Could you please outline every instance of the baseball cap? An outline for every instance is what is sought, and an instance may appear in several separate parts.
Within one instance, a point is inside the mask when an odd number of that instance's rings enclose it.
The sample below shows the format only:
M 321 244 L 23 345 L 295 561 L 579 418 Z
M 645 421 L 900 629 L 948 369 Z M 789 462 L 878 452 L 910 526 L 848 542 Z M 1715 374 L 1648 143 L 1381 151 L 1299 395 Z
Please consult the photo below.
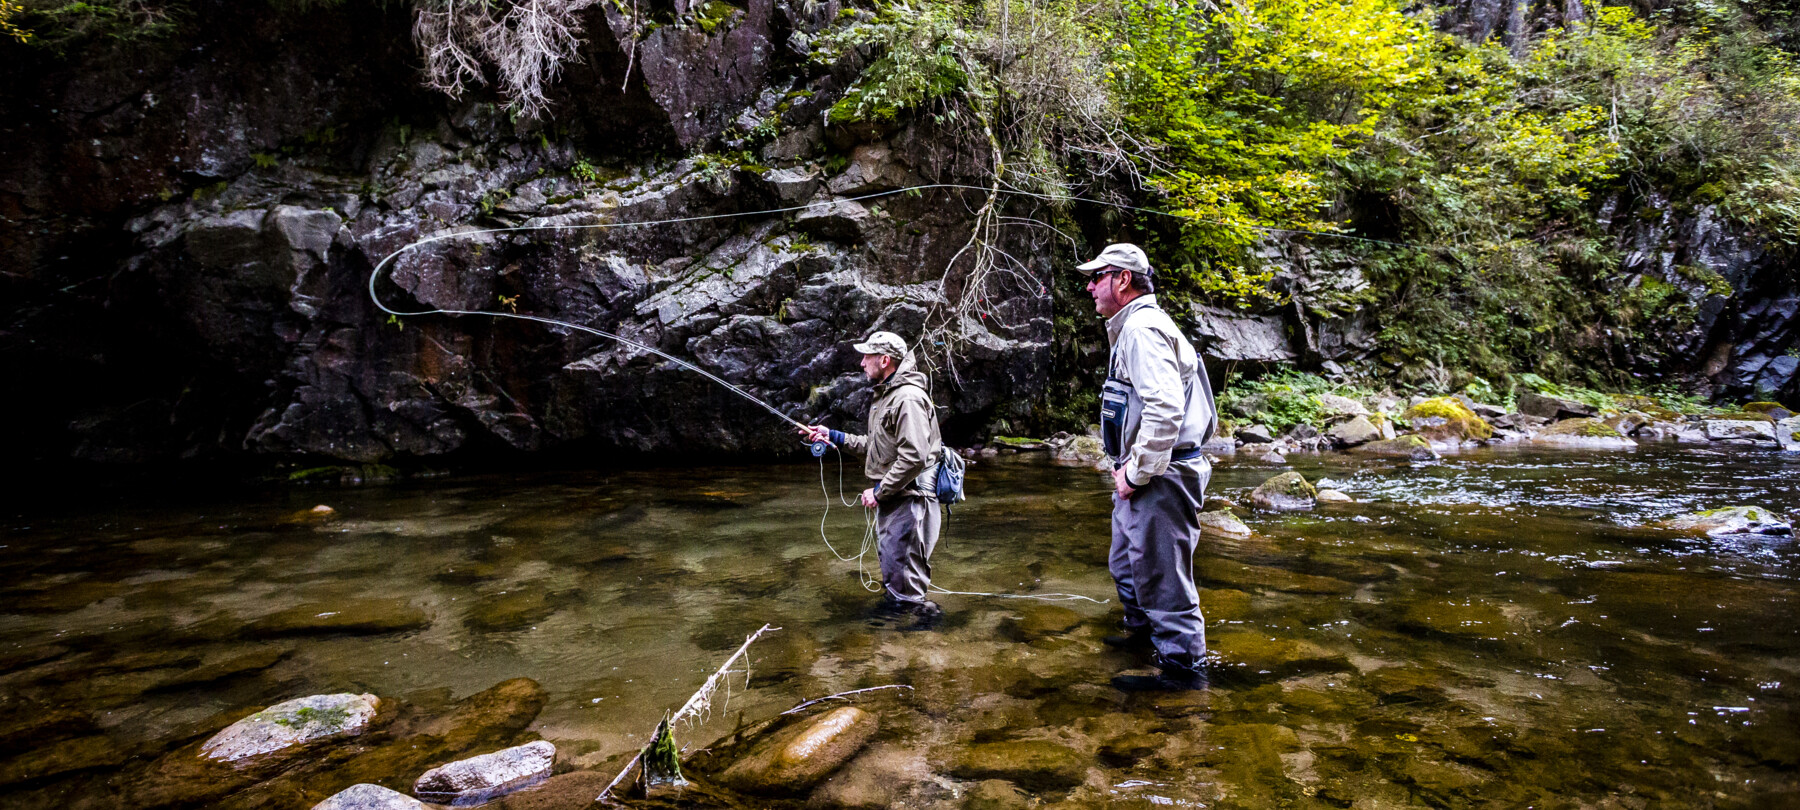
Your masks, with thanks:
M 863 342 L 854 344 L 853 348 L 860 353 L 868 355 L 885 355 L 900 359 L 904 359 L 908 351 L 906 342 L 897 334 L 885 331 L 878 331 L 873 333 Z
M 1110 266 L 1145 276 L 1153 275 L 1153 271 L 1143 250 L 1135 245 L 1127 243 L 1109 244 L 1094 260 L 1077 266 L 1077 270 L 1086 276 L 1092 276 L 1095 272 Z

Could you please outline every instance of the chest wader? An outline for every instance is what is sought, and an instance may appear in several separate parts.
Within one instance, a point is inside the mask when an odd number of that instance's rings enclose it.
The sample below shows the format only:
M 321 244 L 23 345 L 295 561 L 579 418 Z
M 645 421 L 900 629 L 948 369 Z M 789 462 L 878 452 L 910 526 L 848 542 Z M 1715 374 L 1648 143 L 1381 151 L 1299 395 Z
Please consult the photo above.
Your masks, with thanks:
M 1124 621 L 1128 634 L 1148 633 L 1164 670 L 1198 671 L 1206 651 L 1205 631 L 1193 575 L 1193 556 L 1199 537 L 1198 513 L 1211 470 L 1197 447 L 1176 447 L 1165 472 L 1135 490 L 1130 500 L 1114 497 L 1109 565 L 1125 615 Z M 1109 356 L 1108 377 L 1102 389 L 1100 411 L 1103 448 L 1118 470 L 1127 464 L 1126 427 L 1138 424 L 1144 404 L 1131 383 L 1113 376 L 1114 358 Z

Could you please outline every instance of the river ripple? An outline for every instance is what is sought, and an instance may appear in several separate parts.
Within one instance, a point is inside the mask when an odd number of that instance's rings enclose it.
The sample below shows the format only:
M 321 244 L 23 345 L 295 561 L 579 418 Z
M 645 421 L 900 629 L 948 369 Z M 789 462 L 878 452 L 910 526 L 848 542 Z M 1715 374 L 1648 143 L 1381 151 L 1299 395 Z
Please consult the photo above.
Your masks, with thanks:
M 1800 510 L 1800 458 L 1665 447 L 1611 455 L 1487 450 L 1428 464 L 1295 455 L 1292 467 L 1366 501 L 1301 515 L 1248 515 L 1252 540 L 1205 540 L 1198 562 L 1220 674 L 1209 692 L 1177 697 L 1123 696 L 1107 680 L 1139 663 L 1102 646 L 1117 606 L 941 596 L 948 619 L 937 631 L 902 633 L 870 623 L 864 578 L 820 539 L 821 469 L 808 465 L 474 476 L 362 488 L 286 488 L 60 507 L 46 502 L 13 507 L 0 553 L 0 706 L 0 797 L 19 807 L 134 806 L 157 761 L 250 709 L 318 692 L 371 692 L 413 707 L 439 707 L 515 676 L 538 680 L 549 700 L 530 730 L 555 743 L 565 766 L 610 772 L 748 634 L 766 622 L 783 629 L 754 647 L 754 666 L 683 740 L 699 746 L 805 699 L 873 685 L 911 684 L 864 700 L 885 724 L 873 749 L 849 768 L 883 775 L 887 801 L 958 808 L 975 785 L 969 750 L 999 743 L 1049 741 L 1075 752 L 1059 776 L 1018 776 L 1028 794 L 1074 806 L 1720 805 L 1800 802 L 1800 628 L 1795 624 L 1800 556 L 1791 538 L 1679 539 L 1644 527 L 1675 512 L 1737 504 Z M 1067 592 L 1108 600 L 1106 481 L 1096 473 L 1019 456 L 972 467 L 969 502 L 954 509 L 933 562 L 937 584 L 956 591 Z M 1278 468 L 1224 461 L 1211 491 L 1238 499 Z M 823 523 L 838 552 L 853 556 L 863 537 L 862 511 L 837 505 Z M 353 775 L 404 789 L 417 773 Z M 335 508 L 328 520 L 300 514 L 318 502 Z

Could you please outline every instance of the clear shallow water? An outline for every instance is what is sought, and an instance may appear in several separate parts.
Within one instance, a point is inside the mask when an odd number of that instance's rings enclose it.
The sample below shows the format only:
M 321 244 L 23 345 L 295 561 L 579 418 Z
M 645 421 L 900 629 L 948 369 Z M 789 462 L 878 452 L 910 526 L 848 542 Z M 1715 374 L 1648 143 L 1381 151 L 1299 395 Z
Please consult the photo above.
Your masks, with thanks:
M 1641 525 L 1681 511 L 1745 503 L 1800 510 L 1800 458 L 1668 448 L 1603 454 L 1490 451 L 1427 464 L 1294 455 L 1290 466 L 1369 502 L 1299 515 L 1245 515 L 1258 536 L 1237 542 L 1206 537 L 1198 565 L 1220 677 L 1209 692 L 1179 696 L 1123 696 L 1107 680 L 1139 663 L 1099 644 L 1118 616 L 1116 606 L 944 596 L 945 626 L 911 634 L 871 625 L 861 575 L 821 542 L 819 469 L 812 465 L 468 477 L 359 488 L 306 487 L 215 499 L 65 508 L 19 504 L 9 510 L 0 564 L 0 803 L 23 807 L 180 805 L 145 786 L 167 778 L 159 764 L 248 710 L 313 692 L 370 692 L 425 713 L 516 676 L 539 681 L 547 701 L 528 730 L 557 744 L 563 767 L 613 773 L 648 732 L 761 624 L 783 628 L 753 647 L 751 675 L 681 740 L 697 748 L 812 697 L 888 683 L 914 686 L 863 700 L 884 722 L 876 744 L 839 775 L 885 802 L 962 808 L 1017 742 L 1051 741 L 1074 754 L 1053 766 L 998 771 L 1044 803 L 1074 806 L 1792 806 L 1800 803 L 1800 552 L 1791 539 L 1713 540 L 1669 537 Z M 951 590 L 1078 593 L 1108 600 L 1106 481 L 1098 474 L 1021 457 L 972 467 L 969 503 L 955 508 L 933 561 L 936 583 Z M 418 772 L 386 773 L 353 761 L 268 804 L 303 807 L 356 780 L 406 789 Z M 1236 499 L 1280 468 L 1226 461 L 1210 492 Z M 825 525 L 839 552 L 854 553 L 862 535 L 861 511 L 834 506 Z M 337 510 L 325 521 L 298 515 L 318 502 Z M 229 674 L 194 683 L 207 666 Z

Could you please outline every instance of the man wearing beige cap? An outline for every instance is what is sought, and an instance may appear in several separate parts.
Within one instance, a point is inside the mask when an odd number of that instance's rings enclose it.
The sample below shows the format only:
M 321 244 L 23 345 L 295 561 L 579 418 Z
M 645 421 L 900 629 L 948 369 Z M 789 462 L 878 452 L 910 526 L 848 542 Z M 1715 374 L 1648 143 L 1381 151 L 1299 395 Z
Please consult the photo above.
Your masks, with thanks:
M 1195 350 L 1154 298 L 1153 271 L 1143 251 L 1133 244 L 1112 244 L 1095 259 L 1076 268 L 1088 278 L 1087 289 L 1106 324 L 1111 350 L 1101 400 L 1102 443 L 1113 464 L 1112 543 L 1108 561 L 1124 611 L 1125 634 L 1104 639 L 1110 646 L 1152 653 L 1160 674 L 1114 677 L 1113 684 L 1126 691 L 1173 691 L 1205 687 L 1201 668 L 1206 651 L 1205 631 L 1193 575 L 1193 556 L 1199 537 L 1198 513 L 1212 469 L 1200 448 L 1214 433 L 1216 411 L 1208 378 Z
M 848 434 L 819 425 L 799 429 L 808 442 L 824 441 L 866 455 L 865 475 L 877 483 L 860 494 L 863 506 L 876 509 L 877 548 L 885 594 L 881 610 L 894 614 L 909 614 L 917 618 L 914 629 L 932 626 L 942 611 L 926 597 L 930 584 L 929 558 L 938 539 L 941 519 L 934 486 L 939 458 L 943 450 L 935 407 L 928 392 L 929 378 L 920 370 L 904 340 L 892 332 L 879 331 L 852 347 L 863 355 L 860 364 L 867 378 L 876 383 L 867 423 L 868 436 Z

